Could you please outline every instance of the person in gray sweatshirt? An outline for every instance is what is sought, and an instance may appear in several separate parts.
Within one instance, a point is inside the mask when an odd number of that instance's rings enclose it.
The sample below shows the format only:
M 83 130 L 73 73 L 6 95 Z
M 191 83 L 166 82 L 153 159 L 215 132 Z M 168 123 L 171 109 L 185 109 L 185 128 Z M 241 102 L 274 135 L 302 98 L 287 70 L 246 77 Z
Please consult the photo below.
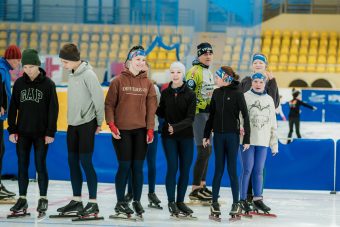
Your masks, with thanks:
M 64 45 L 60 51 L 59 56 L 64 69 L 71 71 L 68 82 L 68 104 L 67 119 L 68 123 L 67 136 L 68 158 L 73 192 L 73 199 L 65 206 L 58 209 L 57 211 L 63 214 L 72 212 L 83 217 L 94 216 L 94 220 L 98 218 L 99 209 L 96 201 L 97 193 L 97 176 L 92 161 L 92 157 L 94 149 L 94 144 L 95 134 L 99 134 L 104 117 L 104 98 L 103 91 L 98 80 L 97 76 L 92 69 L 91 65 L 87 62 L 80 60 L 80 52 L 75 44 L 70 43 Z M 82 174 L 80 167 L 80 162 L 86 176 L 89 194 L 89 201 L 84 209 L 81 199 L 82 183 L 83 183 Z

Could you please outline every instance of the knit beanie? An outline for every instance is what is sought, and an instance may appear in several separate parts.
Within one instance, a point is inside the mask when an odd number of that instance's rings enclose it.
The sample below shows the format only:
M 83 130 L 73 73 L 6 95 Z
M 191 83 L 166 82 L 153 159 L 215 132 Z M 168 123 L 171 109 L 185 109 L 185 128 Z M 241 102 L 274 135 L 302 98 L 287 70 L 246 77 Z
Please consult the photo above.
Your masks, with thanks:
M 185 76 L 185 68 L 184 64 L 181 64 L 183 63 L 176 61 L 178 62 L 173 62 L 170 66 L 170 70 L 175 69 L 179 69 L 182 73 L 183 76 Z
M 22 61 L 21 59 L 22 65 L 31 65 L 40 66 L 41 64 L 41 62 L 39 58 L 38 53 L 36 50 L 32 49 L 27 49 L 23 51 L 22 56 Z
M 65 44 L 61 49 L 59 53 L 59 58 L 61 58 L 65 60 L 72 61 L 79 61 L 80 59 L 80 53 L 76 45 L 72 43 L 67 43 L 69 44 Z
M 259 60 L 263 62 L 267 65 L 268 63 L 266 56 L 260 53 L 257 53 L 253 55 L 252 62 L 256 61 L 254 60 Z
M 208 53 L 213 53 L 212 47 L 210 43 L 204 42 L 206 43 L 202 43 L 197 46 L 197 56 L 199 57 L 204 54 L 210 52 Z
M 264 74 L 260 73 L 254 73 L 251 77 L 252 80 L 259 79 L 266 81 L 266 76 Z
M 21 50 L 15 45 L 11 45 L 5 50 L 4 57 L 6 59 L 21 59 L 22 57 Z

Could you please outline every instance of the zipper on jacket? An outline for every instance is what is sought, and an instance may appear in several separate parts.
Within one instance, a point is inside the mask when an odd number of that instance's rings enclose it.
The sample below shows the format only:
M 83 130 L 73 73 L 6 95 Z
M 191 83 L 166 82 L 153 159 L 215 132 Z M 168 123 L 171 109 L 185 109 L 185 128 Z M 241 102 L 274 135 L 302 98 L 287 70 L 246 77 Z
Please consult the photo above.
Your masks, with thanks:
M 222 119 L 222 132 L 224 132 L 224 126 L 223 117 L 224 113 L 223 115 L 224 111 L 224 104 L 225 100 L 224 102 L 225 96 L 225 91 L 223 91 L 223 96 L 222 103 L 223 101 L 222 108 L 222 117 L 221 115 Z

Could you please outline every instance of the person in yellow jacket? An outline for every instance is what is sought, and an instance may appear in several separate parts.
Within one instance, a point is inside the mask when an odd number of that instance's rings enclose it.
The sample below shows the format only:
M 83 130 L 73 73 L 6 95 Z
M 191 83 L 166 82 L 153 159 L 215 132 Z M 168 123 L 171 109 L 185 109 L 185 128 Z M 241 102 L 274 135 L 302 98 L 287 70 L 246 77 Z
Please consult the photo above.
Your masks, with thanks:
M 211 146 L 203 147 L 202 143 L 203 139 L 204 128 L 209 116 L 209 107 L 214 88 L 214 80 L 213 73 L 209 70 L 209 66 L 212 64 L 213 58 L 213 50 L 210 43 L 202 43 L 197 46 L 197 58 L 193 62 L 193 66 L 186 74 L 187 85 L 196 93 L 196 113 L 193 126 L 194 132 L 194 137 L 197 148 L 197 157 L 194 168 L 192 192 L 188 195 L 191 200 L 209 201 L 212 199 L 212 193 L 206 186 L 206 177 L 208 166 L 208 162 L 211 152 Z

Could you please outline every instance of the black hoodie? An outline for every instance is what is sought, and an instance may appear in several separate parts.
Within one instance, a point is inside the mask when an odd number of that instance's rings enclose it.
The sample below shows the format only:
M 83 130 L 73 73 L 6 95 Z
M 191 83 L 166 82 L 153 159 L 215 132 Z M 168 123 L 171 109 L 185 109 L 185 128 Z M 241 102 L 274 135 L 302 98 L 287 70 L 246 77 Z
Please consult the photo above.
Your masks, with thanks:
M 10 134 L 17 134 L 27 136 L 39 137 L 44 136 L 54 137 L 57 127 L 57 122 L 59 107 L 55 84 L 51 79 L 46 77 L 46 72 L 41 68 L 39 68 L 40 74 L 32 82 L 28 75 L 24 73 L 22 77 L 18 78 L 14 84 L 13 93 L 10 104 L 8 118 L 8 130 Z
M 193 138 L 193 129 L 192 125 L 194 120 L 196 108 L 196 96 L 194 92 L 184 83 L 181 87 L 175 89 L 171 88 L 172 82 L 168 86 L 161 94 L 160 103 L 156 113 L 158 116 L 165 119 L 165 123 L 162 129 L 162 136 L 172 138 Z M 168 123 L 173 127 L 174 132 L 171 136 L 168 131 Z
M 233 81 L 230 85 L 221 87 L 214 90 L 210 106 L 210 113 L 209 118 L 206 124 L 204 132 L 204 138 L 209 138 L 212 131 L 219 133 L 240 133 L 240 124 L 239 115 L 241 111 L 244 120 L 244 129 L 245 133 L 244 137 L 243 144 L 250 144 L 250 126 L 248 112 L 245 100 L 243 93 L 239 89 L 239 81 Z

